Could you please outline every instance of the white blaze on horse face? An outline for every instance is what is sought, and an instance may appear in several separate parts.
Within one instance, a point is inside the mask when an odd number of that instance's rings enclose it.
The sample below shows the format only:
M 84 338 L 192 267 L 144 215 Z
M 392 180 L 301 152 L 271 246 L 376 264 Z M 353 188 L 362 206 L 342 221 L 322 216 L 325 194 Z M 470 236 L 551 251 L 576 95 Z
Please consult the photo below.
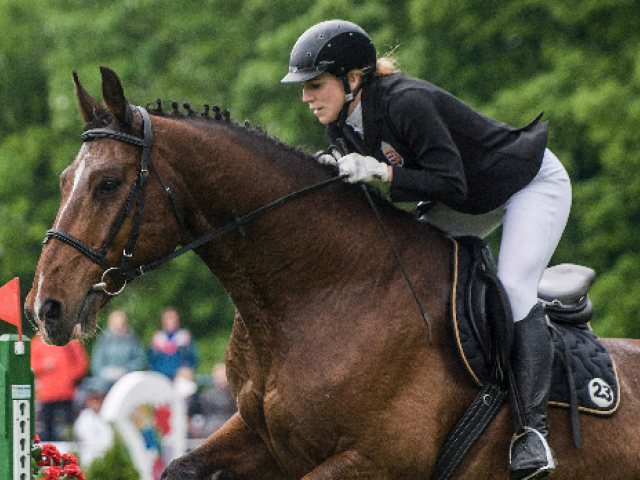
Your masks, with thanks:
M 86 156 L 84 152 L 86 145 L 83 145 L 78 155 L 81 159 L 80 163 L 75 171 L 73 183 L 72 190 L 64 206 L 60 209 L 60 213 L 57 221 L 54 228 L 59 228 L 62 219 L 67 207 L 71 202 L 73 198 L 81 179 L 86 163 Z
M 41 289 L 44 279 L 44 275 L 40 274 L 38 279 L 37 292 L 36 297 L 34 301 L 34 311 L 37 319 L 39 320 L 38 316 L 42 305 L 41 296 Z
M 75 172 L 71 194 L 69 196 L 66 203 L 62 207 L 53 228 L 59 228 L 61 221 L 68 206 L 72 200 L 80 182 L 85 166 L 85 162 L 86 158 L 83 152 L 85 147 L 84 143 L 78 155 L 83 158 Z M 42 305 L 41 292 L 44 281 L 44 276 L 41 272 L 39 276 L 38 281 L 36 297 L 34 301 L 34 310 L 36 317 L 38 316 Z

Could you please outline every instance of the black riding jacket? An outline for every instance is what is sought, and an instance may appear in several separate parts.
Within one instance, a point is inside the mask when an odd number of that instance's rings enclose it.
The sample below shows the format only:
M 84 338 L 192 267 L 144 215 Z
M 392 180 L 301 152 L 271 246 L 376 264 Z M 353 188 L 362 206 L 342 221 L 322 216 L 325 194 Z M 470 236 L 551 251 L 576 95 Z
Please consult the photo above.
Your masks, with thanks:
M 474 214 L 486 213 L 504 204 L 510 197 L 528 184 L 539 170 L 547 143 L 547 122 L 539 122 L 540 115 L 526 127 L 516 128 L 494 120 L 474 110 L 446 91 L 428 82 L 398 73 L 376 78 L 364 85 L 362 92 L 362 107 L 364 142 L 348 124 L 341 131 L 335 123 L 327 125 L 327 134 L 332 141 L 343 137 L 349 150 L 374 157 L 394 166 L 390 195 L 392 201 L 439 201 L 460 212 Z

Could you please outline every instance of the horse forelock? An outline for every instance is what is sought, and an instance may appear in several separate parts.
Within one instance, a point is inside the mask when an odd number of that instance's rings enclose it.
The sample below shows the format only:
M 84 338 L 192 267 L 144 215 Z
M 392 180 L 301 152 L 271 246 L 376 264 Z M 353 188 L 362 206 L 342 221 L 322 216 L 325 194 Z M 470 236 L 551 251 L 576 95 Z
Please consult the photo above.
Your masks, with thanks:
M 105 128 L 109 127 L 115 122 L 115 118 L 109 111 L 106 112 L 95 116 L 92 120 L 85 125 L 84 132 L 92 129 Z M 124 130 L 124 133 L 131 133 L 132 126 L 119 124 L 119 130 Z
M 95 118 L 85 125 L 84 131 L 99 128 L 105 128 L 112 123 L 114 117 L 108 112 L 95 117 Z

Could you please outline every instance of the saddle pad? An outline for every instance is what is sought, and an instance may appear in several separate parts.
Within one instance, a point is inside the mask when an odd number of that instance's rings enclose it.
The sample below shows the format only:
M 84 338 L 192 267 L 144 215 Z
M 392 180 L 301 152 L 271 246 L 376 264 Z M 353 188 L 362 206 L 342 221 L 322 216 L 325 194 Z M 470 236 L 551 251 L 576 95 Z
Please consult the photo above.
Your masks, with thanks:
M 609 353 L 588 324 L 579 325 L 559 324 L 552 322 L 552 335 L 555 347 L 552 389 L 549 402 L 551 406 L 569 408 L 571 407 L 569 382 L 574 381 L 579 411 L 596 415 L 607 416 L 613 415 L 618 409 L 620 401 L 620 394 L 616 368 Z M 486 356 L 487 347 L 481 345 L 483 335 L 478 333 L 478 327 L 474 325 L 468 311 L 467 282 L 474 277 L 469 271 L 475 267 L 471 254 L 465 244 L 452 239 L 454 243 L 453 254 L 453 281 L 451 301 L 452 323 L 460 357 L 475 384 L 481 388 L 490 376 L 491 362 Z M 567 357 L 571 368 L 571 373 L 567 373 Z
M 555 350 L 552 387 L 549 404 L 555 406 L 570 408 L 569 382 L 566 357 L 568 357 L 577 395 L 578 409 L 584 412 L 602 416 L 610 416 L 616 412 L 620 403 L 620 393 L 616 367 L 609 353 L 598 337 L 591 329 L 589 324 L 575 325 L 551 322 Z

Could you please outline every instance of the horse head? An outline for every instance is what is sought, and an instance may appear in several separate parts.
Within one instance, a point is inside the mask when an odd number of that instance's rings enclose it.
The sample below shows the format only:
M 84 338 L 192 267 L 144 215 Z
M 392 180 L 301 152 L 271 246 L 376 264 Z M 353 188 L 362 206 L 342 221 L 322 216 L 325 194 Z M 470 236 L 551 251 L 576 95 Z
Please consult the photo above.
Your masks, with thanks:
M 175 191 L 179 181 L 169 167 L 158 159 L 153 162 L 150 157 L 152 132 L 149 118 L 144 110 L 131 107 L 128 103 L 117 75 L 108 68 L 101 67 L 104 107 L 82 87 L 74 71 L 73 78 L 81 115 L 86 125 L 83 144 L 74 161 L 60 176 L 61 202 L 53 227 L 47 234 L 32 286 L 25 303 L 26 316 L 47 342 L 61 346 L 77 335 L 76 325 L 80 325 L 81 335 L 92 334 L 96 328 L 97 312 L 126 284 L 125 270 L 148 262 L 175 249 L 179 239 L 181 214 L 167 186 Z

